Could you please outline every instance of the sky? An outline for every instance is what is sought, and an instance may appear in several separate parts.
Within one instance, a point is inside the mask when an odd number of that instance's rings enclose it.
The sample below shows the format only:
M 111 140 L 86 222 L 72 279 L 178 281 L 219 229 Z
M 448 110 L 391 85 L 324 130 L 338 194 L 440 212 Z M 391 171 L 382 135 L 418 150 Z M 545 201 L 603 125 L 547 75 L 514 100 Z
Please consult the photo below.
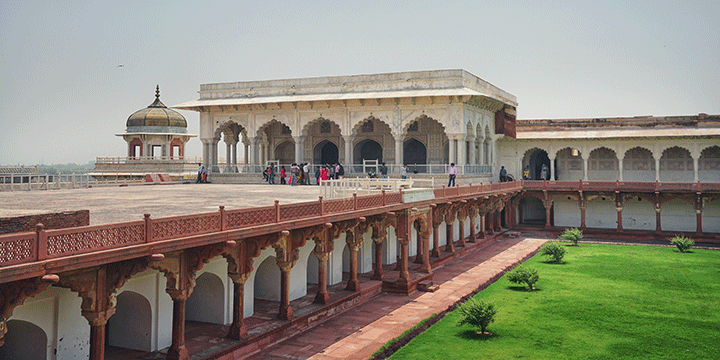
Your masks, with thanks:
M 0 1 L 0 164 L 15 165 L 86 163 L 102 156 L 127 156 L 126 142 L 114 134 L 124 132 L 128 115 L 153 103 L 156 84 L 160 86 L 161 100 L 169 106 L 196 99 L 201 84 L 211 83 L 462 68 L 518 97 L 518 119 L 614 117 L 618 116 L 720 114 L 720 1 L 458 1 L 62 1 Z M 198 134 L 198 112 L 184 111 L 190 134 Z M 187 144 L 186 156 L 201 156 L 201 143 L 196 137 Z

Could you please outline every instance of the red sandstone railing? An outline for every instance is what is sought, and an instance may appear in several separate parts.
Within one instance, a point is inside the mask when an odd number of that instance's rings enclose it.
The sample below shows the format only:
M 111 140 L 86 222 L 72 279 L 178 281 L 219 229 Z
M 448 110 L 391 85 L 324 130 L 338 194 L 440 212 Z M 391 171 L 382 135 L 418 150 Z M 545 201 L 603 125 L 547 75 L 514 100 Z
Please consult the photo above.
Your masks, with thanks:
M 272 206 L 227 210 L 222 207 L 216 212 L 167 217 L 154 219 L 148 215 L 142 220 L 112 224 L 48 230 L 39 225 L 36 231 L 0 236 L 0 267 L 14 265 L 139 244 L 270 224 L 299 219 L 364 210 L 402 203 L 402 191 L 328 200 L 320 199 L 316 201 L 279 205 L 278 201 Z M 720 191 L 720 183 L 610 182 L 567 181 L 519 181 L 433 189 L 435 198 L 446 198 L 476 196 L 522 189 L 529 190 L 573 191 L 580 190 L 595 191 L 650 192 L 660 191 L 691 192 L 702 191 Z
M 578 191 L 606 191 L 635 192 L 695 192 L 720 191 L 720 183 L 682 182 L 633 182 L 611 181 L 530 181 L 524 180 L 523 185 L 526 190 Z

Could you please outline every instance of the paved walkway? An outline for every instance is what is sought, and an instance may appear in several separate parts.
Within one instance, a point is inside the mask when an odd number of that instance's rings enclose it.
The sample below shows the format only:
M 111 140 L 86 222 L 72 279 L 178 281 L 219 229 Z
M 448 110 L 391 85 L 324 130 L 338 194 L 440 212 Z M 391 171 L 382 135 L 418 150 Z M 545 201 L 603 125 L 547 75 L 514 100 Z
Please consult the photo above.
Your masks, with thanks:
M 363 304 L 327 320 L 311 329 L 281 342 L 252 355 L 247 359 L 321 359 L 325 360 L 344 359 L 367 359 L 385 343 L 398 336 L 422 320 L 445 310 L 462 298 L 535 251 L 547 240 L 538 236 L 513 239 L 499 239 L 488 245 L 471 250 L 461 258 L 435 269 L 434 283 L 441 286 L 435 293 L 417 292 L 410 296 L 384 293 Z

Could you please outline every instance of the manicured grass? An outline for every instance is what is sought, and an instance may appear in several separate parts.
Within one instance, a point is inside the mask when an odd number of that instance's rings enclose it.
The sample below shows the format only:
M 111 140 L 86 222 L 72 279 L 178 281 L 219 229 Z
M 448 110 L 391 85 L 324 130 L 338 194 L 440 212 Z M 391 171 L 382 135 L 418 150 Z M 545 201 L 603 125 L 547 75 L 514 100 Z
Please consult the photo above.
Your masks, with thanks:
M 688 253 L 680 253 L 675 248 L 625 245 L 600 245 L 583 243 L 580 247 L 568 246 L 564 264 L 545 263 L 545 256 L 536 255 L 524 264 L 539 269 L 538 290 L 530 291 L 511 283 L 504 277 L 479 293 L 476 297 L 492 299 L 499 310 L 494 322 L 487 328 L 493 335 L 478 335 L 471 326 L 458 326 L 459 312 L 454 311 L 393 355 L 391 359 L 614 359 L 622 358 L 645 359 L 720 359 L 720 251 L 693 249 Z

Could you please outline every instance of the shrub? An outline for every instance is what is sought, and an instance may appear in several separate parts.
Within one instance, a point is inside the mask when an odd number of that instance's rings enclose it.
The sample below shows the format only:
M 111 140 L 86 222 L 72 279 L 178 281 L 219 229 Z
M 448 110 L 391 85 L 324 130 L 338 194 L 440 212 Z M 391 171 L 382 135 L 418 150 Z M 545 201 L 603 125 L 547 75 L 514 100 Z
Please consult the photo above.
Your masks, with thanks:
M 557 263 L 561 263 L 566 251 L 565 247 L 563 247 L 560 243 L 556 242 L 547 242 L 542 246 L 540 250 L 540 254 L 543 255 L 548 256 L 553 262 Z
M 694 241 L 690 238 L 678 235 L 670 239 L 670 243 L 678 248 L 680 252 L 684 252 L 688 251 L 691 247 L 695 245 Z
M 513 283 L 520 284 L 526 284 L 531 290 L 534 289 L 534 285 L 539 279 L 538 271 L 533 268 L 528 268 L 521 266 L 519 266 L 509 273 L 508 274 L 508 280 Z
M 572 241 L 575 246 L 578 246 L 578 241 L 582 240 L 583 239 L 583 235 L 582 231 L 576 228 L 569 228 L 571 229 L 567 229 L 560 235 L 559 239 Z
M 461 318 L 458 324 L 461 325 L 467 324 L 480 329 L 480 333 L 485 333 L 488 325 L 494 321 L 494 316 L 496 315 L 497 311 L 493 302 L 483 299 L 470 298 L 470 299 L 458 308 L 461 315 Z

